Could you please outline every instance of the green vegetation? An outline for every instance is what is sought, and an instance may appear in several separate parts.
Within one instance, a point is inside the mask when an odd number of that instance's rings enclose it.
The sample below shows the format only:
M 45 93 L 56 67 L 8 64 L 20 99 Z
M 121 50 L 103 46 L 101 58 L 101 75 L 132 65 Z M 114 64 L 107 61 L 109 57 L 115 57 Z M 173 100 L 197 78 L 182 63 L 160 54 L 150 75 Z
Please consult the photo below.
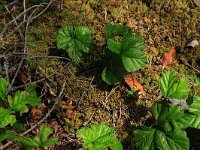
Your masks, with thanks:
M 184 0 L 180 1 L 174 0 L 165 1 L 155 0 L 114 0 L 24 0 L 10 1 L 0 0 L 0 125 L 0 149 L 22 149 L 57 149 L 100 149 L 132 150 L 137 149 L 180 149 L 185 150 L 192 149 L 200 149 L 199 141 L 200 137 L 200 59 L 199 33 L 200 7 L 198 0 Z
M 124 76 L 129 72 L 137 71 L 138 70 L 145 66 L 146 62 L 146 56 L 142 53 L 142 48 L 144 48 L 144 39 L 139 32 L 132 35 L 131 32 L 130 28 L 127 27 L 122 25 L 113 25 L 110 24 L 106 25 L 106 30 L 107 48 L 105 53 L 106 57 L 106 66 L 103 71 L 102 75 L 102 79 L 108 84 L 117 84 L 122 81 L 123 77 Z
M 58 140 L 58 138 L 53 137 L 48 139 L 48 136 L 53 133 L 53 130 L 47 126 L 43 125 L 41 126 L 40 127 L 40 131 L 39 131 L 37 136 L 33 139 L 22 136 L 18 136 L 17 139 L 17 143 L 21 145 L 26 148 L 39 148 L 39 147 L 41 148 L 50 147 L 50 146 L 55 144 Z
M 15 113 L 20 112 L 20 115 L 24 114 L 22 113 L 27 113 L 29 110 L 27 105 L 36 106 L 40 103 L 41 100 L 38 98 L 37 97 L 35 90 L 36 87 L 35 86 L 30 84 L 28 87 L 27 93 L 24 91 L 16 91 L 14 95 L 15 96 L 9 95 L 7 96 L 8 81 L 2 78 L 0 78 L 0 84 L 1 90 L 0 95 L 2 102 L 0 109 L 1 114 L 0 127 L 1 128 L 3 128 L 9 124 L 12 126 L 16 121 L 16 118 Z M 4 108 L 2 107 L 6 104 L 4 103 L 8 103 L 9 107 L 8 108 Z M 6 99 L 6 95 L 7 97 L 7 102 Z
M 60 29 L 59 30 L 57 34 L 57 45 L 58 49 L 65 49 L 69 56 L 75 63 L 79 63 L 81 60 L 82 54 L 84 53 L 88 53 L 92 50 L 93 46 L 93 40 L 91 36 L 91 34 L 88 28 L 86 27 L 78 27 L 74 32 L 72 28 L 68 27 Z
M 90 128 L 82 128 L 77 131 L 77 137 L 82 138 L 82 139 L 84 143 L 84 148 L 90 150 L 99 150 L 111 148 L 109 149 L 113 150 L 122 150 L 122 145 L 120 141 L 119 141 L 114 133 L 114 130 L 116 129 L 107 126 L 103 124 L 92 124 L 91 123 Z
M 17 117 L 19 120 L 19 116 L 16 114 L 19 112 L 21 116 L 29 111 L 29 106 L 37 106 L 41 103 L 41 99 L 38 98 L 35 90 L 36 88 L 37 87 L 33 84 L 29 84 L 27 88 L 27 91 L 16 91 L 14 95 L 15 96 L 9 95 L 7 96 L 8 81 L 2 78 L 0 78 L 0 96 L 1 100 L 0 115 L 0 142 L 2 142 L 7 139 L 14 139 L 14 133 L 10 130 L 5 129 L 10 125 L 15 131 L 20 130 L 24 127 L 21 123 L 17 123 Z M 46 126 L 41 126 L 38 134 L 33 140 L 29 138 L 21 136 L 17 136 L 17 143 L 27 148 L 38 147 L 48 147 L 55 144 L 58 140 L 58 138 L 55 138 L 47 139 L 49 135 L 53 133 L 52 129 Z M 4 107 L 4 106 L 9 106 L 5 108 Z
M 156 149 L 164 149 L 168 150 L 172 149 L 177 150 L 184 150 L 189 149 L 189 139 L 185 130 L 190 127 L 191 128 L 195 128 L 200 129 L 200 117 L 199 112 L 200 100 L 199 102 L 200 95 L 198 96 L 194 96 L 193 101 L 189 108 L 189 112 L 181 107 L 176 105 L 167 103 L 167 101 L 163 101 L 157 102 L 152 106 L 151 113 L 155 119 L 155 123 L 153 123 L 150 127 L 144 126 L 139 127 L 133 131 L 134 140 L 136 144 L 137 149 L 141 150 Z M 167 72 L 163 73 L 159 80 L 161 90 L 165 98 L 178 99 L 186 99 L 189 93 L 190 87 L 189 89 L 189 84 L 187 80 L 178 80 L 174 73 L 170 71 L 165 71 Z
M 150 127 L 146 126 L 140 126 L 133 130 L 133 139 L 136 144 L 137 149 L 142 150 L 156 149 L 177 150 L 184 150 L 189 149 L 189 139 L 185 130 L 185 129 L 189 128 L 193 128 L 200 129 L 200 95 L 193 96 L 193 101 L 188 110 L 184 110 L 184 108 L 180 106 L 174 104 L 170 104 L 167 102 L 167 98 L 174 99 L 176 98 L 181 100 L 187 98 L 189 93 L 190 88 L 189 85 L 188 80 L 178 80 L 172 71 L 165 71 L 159 79 L 159 85 L 163 94 L 166 99 L 155 103 L 151 108 L 151 112 L 155 120 L 155 121 Z M 90 150 L 105 149 L 111 144 L 109 148 L 119 150 L 123 148 L 119 145 L 120 143 L 116 138 L 113 133 L 114 129 L 106 126 L 102 124 L 96 125 L 91 125 L 91 129 L 86 128 L 82 128 L 77 131 L 77 136 L 82 138 L 84 142 L 84 148 Z M 109 134 L 112 133 L 112 135 Z
M 176 76 L 175 77 L 174 73 L 170 71 L 166 71 L 166 72 L 162 74 L 161 78 L 160 78 L 158 83 L 162 93 L 163 93 L 164 97 L 172 99 L 179 99 L 181 100 L 187 97 L 189 93 L 190 89 L 190 87 L 188 79 L 182 79 L 178 80 Z

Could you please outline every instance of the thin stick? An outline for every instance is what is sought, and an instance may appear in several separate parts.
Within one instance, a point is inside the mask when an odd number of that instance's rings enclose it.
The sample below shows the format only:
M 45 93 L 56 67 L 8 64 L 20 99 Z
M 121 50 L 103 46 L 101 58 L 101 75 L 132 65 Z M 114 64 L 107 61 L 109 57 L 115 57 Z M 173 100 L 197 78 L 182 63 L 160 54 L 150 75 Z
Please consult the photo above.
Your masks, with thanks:
M 18 74 L 21 67 L 23 63 L 24 59 L 22 59 L 19 64 L 18 68 L 10 84 L 8 88 L 7 93 L 9 93 L 13 85 Z
M 29 11 L 34 8 L 38 9 L 38 8 L 43 6 L 47 4 L 47 7 L 37 15 L 33 17 L 30 21 L 31 21 L 39 16 L 45 12 L 49 7 L 52 2 L 52 0 L 48 3 L 40 3 L 42 4 L 32 6 L 28 8 L 12 20 L 8 23 L 7 24 L 4 28 L 2 32 L 0 33 L 0 37 L 3 37 L 3 35 L 7 30 L 8 26 L 10 25 L 18 19 L 23 15 L 27 13 Z M 21 24 L 25 23 L 24 22 L 23 20 Z M 26 19 L 25 21 L 27 21 Z
M 18 30 L 19 34 L 21 38 L 22 39 L 23 39 L 23 35 L 21 30 L 19 29 L 17 21 L 15 20 L 14 22 L 17 27 L 16 30 Z M 6 9 L 9 14 L 11 15 L 12 19 L 14 19 L 14 17 L 11 13 L 7 6 L 5 6 Z
M 40 7 L 44 5 L 41 4 L 40 5 L 36 5 L 32 6 L 27 9 L 25 9 L 27 10 L 23 12 L 16 17 L 8 23 L 7 24 L 4 28 L 0 35 L 0 37 L 3 37 L 3 35 L 6 31 L 9 25 L 10 25 L 14 22 L 19 18 L 30 10 L 36 7 Z M 44 3 L 43 2 L 43 4 L 44 4 Z M 45 4 L 46 4 L 46 3 L 45 2 Z

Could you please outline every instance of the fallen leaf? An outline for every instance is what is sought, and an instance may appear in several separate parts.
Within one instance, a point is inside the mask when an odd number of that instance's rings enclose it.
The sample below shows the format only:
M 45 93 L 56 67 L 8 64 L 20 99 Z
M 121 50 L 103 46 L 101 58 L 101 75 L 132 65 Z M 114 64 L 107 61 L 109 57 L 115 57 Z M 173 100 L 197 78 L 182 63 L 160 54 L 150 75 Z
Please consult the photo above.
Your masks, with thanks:
M 193 48 L 199 45 L 198 41 L 197 40 L 193 40 L 185 46 L 190 47 L 192 47 Z
M 35 107 L 31 107 L 31 114 L 30 112 L 32 119 L 36 121 L 41 119 L 43 114 L 42 112 L 43 111 Z
M 127 85 L 134 91 L 137 92 L 135 91 L 139 91 L 139 95 L 143 95 L 141 96 L 146 97 L 146 92 L 144 90 L 142 85 L 136 80 L 132 74 L 126 74 L 128 75 L 124 76 L 124 80 Z
M 173 47 L 171 48 L 169 53 L 165 53 L 161 60 L 160 59 L 160 64 L 164 65 L 162 66 L 165 67 L 171 64 L 172 62 L 172 58 L 175 56 L 176 52 L 175 48 Z

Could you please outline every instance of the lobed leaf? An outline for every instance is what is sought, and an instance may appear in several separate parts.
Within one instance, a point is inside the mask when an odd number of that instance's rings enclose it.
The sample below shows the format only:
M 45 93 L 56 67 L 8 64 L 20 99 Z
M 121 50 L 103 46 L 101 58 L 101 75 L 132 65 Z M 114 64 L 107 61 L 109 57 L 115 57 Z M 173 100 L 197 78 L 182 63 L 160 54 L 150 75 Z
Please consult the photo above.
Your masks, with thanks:
M 0 108 L 0 128 L 3 128 L 10 124 L 12 126 L 16 121 L 16 117 L 10 113 L 12 113 L 12 111 L 11 110 L 5 109 L 1 107 Z
M 163 122 L 173 120 L 177 120 L 181 118 L 185 115 L 183 110 L 182 107 L 176 105 L 170 104 L 164 102 L 160 103 L 162 102 L 159 102 L 155 103 L 152 107 L 152 113 L 156 120 L 160 122 L 162 121 Z
M 125 56 L 122 56 L 122 59 L 124 66 L 128 72 L 131 72 L 136 71 L 140 69 L 146 65 L 146 57 L 143 52 L 139 50 L 130 49 L 128 50 L 132 51 L 132 55 L 128 56 L 129 57 Z
M 29 103 L 28 102 L 25 96 L 25 93 L 22 91 L 16 91 L 14 97 L 12 97 L 9 95 L 8 94 L 8 99 L 9 105 L 11 110 L 16 112 L 20 112 L 21 115 L 24 113 L 28 112 L 29 108 L 28 110 L 28 107 L 25 105 Z
M 180 127 L 189 128 L 187 127 L 194 128 L 200 129 L 200 113 L 199 115 L 189 114 L 185 114 L 185 116 L 178 121 L 178 124 Z
M 59 29 L 56 36 L 57 40 L 57 45 L 58 49 L 66 49 L 68 48 L 68 44 L 70 43 L 72 39 L 70 38 L 74 35 L 73 34 L 72 28 L 68 27 L 64 28 Z
M 132 72 L 140 69 L 145 66 L 146 62 L 146 57 L 142 51 L 141 51 L 144 46 L 144 39 L 139 32 L 138 32 L 133 35 L 132 36 L 130 30 L 128 27 L 121 25 L 115 25 L 107 24 L 106 27 L 107 46 L 106 55 L 106 66 L 103 71 L 102 75 L 102 79 L 108 84 L 116 84 L 120 83 L 123 78 L 123 76 L 130 72 Z M 116 41 L 114 38 L 116 36 L 121 36 L 122 38 L 121 42 Z
M 3 129 L 1 130 L 0 131 L 0 142 L 2 142 L 7 139 L 13 139 L 14 137 L 14 133 L 9 130 Z
M 53 131 L 50 127 L 43 125 L 41 127 L 40 125 L 40 130 L 37 136 L 35 137 L 38 137 L 40 140 L 41 145 L 42 145 L 48 140 L 48 136 L 53 133 Z
M 19 136 L 16 138 L 16 142 L 21 145 L 27 148 L 38 148 L 40 145 L 33 140 L 33 139 L 21 136 Z
M 184 150 L 189 148 L 189 139 L 188 139 L 185 131 L 183 130 L 177 129 L 172 132 L 164 132 L 158 129 L 148 127 L 144 126 L 145 127 L 135 129 L 133 133 L 134 139 L 134 140 L 136 143 L 136 148 L 139 150 L 152 150 L 156 149 L 171 150 Z
M 143 127 L 136 129 L 133 133 L 135 137 L 136 143 L 136 147 L 139 149 L 161 149 L 172 150 L 170 149 L 177 150 L 184 150 L 189 148 L 189 139 L 188 139 L 185 131 L 183 130 L 188 127 L 189 127 L 190 123 L 188 121 L 189 119 L 182 120 L 185 118 L 185 113 L 182 107 L 171 104 L 160 102 L 158 102 L 153 105 L 152 109 L 152 113 L 156 120 L 156 128 Z
M 69 56 L 75 63 L 79 63 L 81 61 L 82 55 L 83 53 L 87 53 L 91 51 L 93 47 L 93 41 L 90 30 L 86 27 L 81 26 L 83 27 L 78 27 L 75 31 L 71 30 L 73 29 L 69 27 L 59 29 L 56 36 L 57 40 L 57 45 L 58 49 L 65 49 Z
M 109 38 L 107 41 L 107 46 L 110 51 L 114 53 L 119 54 L 121 53 L 121 43 Z
M 84 143 L 84 148 L 87 149 L 91 150 L 93 149 L 98 150 L 105 149 L 109 148 L 113 150 L 122 150 L 122 145 L 120 141 L 117 138 L 114 133 L 114 128 L 111 128 L 103 124 L 92 124 L 91 123 L 90 128 L 83 128 L 78 130 L 77 133 L 77 137 L 82 138 L 82 139 Z
M 200 115 L 200 95 L 197 95 L 193 97 L 193 102 L 189 108 L 189 112 L 194 113 L 192 114 Z
M 187 97 L 189 93 L 190 89 L 189 82 L 187 79 L 178 80 L 177 78 L 172 71 L 167 71 L 162 74 L 162 75 L 159 79 L 158 83 L 162 93 L 164 96 L 164 97 L 172 99 L 177 99 L 181 100 Z
M 154 136 L 156 129 L 144 126 L 142 127 L 140 127 L 136 129 L 133 131 L 134 141 L 136 144 L 137 149 L 140 150 L 154 150 Z

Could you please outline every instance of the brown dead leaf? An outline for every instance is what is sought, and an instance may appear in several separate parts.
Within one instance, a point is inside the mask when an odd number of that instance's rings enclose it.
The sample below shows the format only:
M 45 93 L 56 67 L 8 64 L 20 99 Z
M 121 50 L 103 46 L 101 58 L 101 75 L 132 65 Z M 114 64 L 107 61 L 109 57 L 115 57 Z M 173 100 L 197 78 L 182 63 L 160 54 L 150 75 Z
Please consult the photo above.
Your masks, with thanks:
M 169 65 L 172 63 L 172 58 L 176 55 L 176 51 L 174 47 L 172 47 L 169 52 L 164 54 L 164 55 L 160 61 L 160 64 L 164 65 L 162 66 L 165 67 Z
M 124 76 L 124 80 L 127 85 L 134 91 L 137 92 L 135 91 L 139 91 L 139 95 L 143 95 L 141 96 L 146 97 L 146 92 L 144 90 L 142 85 L 136 80 L 132 74 L 126 74 L 128 75 Z
M 37 121 L 37 120 L 41 119 L 43 114 L 41 109 L 40 109 L 33 107 L 31 109 L 31 113 L 30 113 L 33 120 Z

